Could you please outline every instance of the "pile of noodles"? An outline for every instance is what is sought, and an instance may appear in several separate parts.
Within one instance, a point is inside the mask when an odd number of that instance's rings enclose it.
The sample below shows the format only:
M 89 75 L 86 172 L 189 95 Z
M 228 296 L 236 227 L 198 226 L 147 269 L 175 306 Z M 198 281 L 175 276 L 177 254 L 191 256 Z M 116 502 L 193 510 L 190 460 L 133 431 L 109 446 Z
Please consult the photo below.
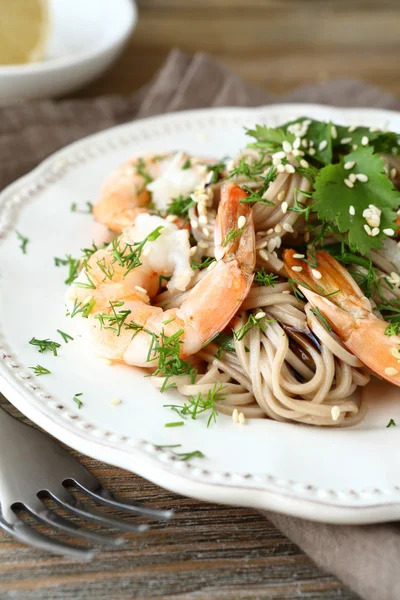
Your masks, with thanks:
M 279 173 L 264 195 L 273 205 L 255 204 L 253 210 L 256 235 L 256 268 L 280 275 L 275 285 L 264 286 L 254 283 L 232 326 L 236 332 L 246 323 L 250 314 L 265 313 L 265 330 L 253 326 L 241 340 L 234 339 L 234 350 L 220 350 L 212 341 L 195 356 L 198 375 L 193 383 L 186 374 L 169 379 L 184 396 L 206 395 L 210 390 L 221 389 L 222 399 L 217 402 L 217 411 L 231 415 L 235 408 L 247 418 L 267 417 L 280 421 L 292 421 L 321 426 L 346 426 L 356 424 L 365 414 L 361 390 L 370 380 L 370 373 L 356 357 L 345 349 L 338 337 L 327 329 L 311 311 L 311 306 L 294 295 L 292 286 L 287 282 L 287 273 L 280 257 L 283 247 L 292 248 L 310 239 L 302 214 L 286 210 L 294 206 L 296 194 L 298 201 L 307 203 L 307 196 L 300 195 L 298 190 L 309 192 L 311 183 L 300 173 Z M 213 240 L 215 219 L 219 198 L 219 186 L 211 185 L 206 189 L 207 201 L 190 209 L 190 224 L 196 244 L 192 249 L 193 258 L 200 263 L 203 256 L 214 256 Z M 383 282 L 383 292 L 386 298 L 400 297 L 400 289 L 384 284 L 384 277 L 397 270 L 384 251 L 374 252 L 370 255 L 378 276 Z M 182 293 L 163 292 L 156 299 L 157 304 L 166 308 L 178 307 L 187 296 L 187 291 Z M 191 282 L 191 288 L 204 276 L 206 270 L 199 270 Z M 158 387 L 162 386 L 164 378 L 152 376 L 152 381 Z M 237 178 L 237 183 L 257 184 Z M 247 158 L 251 162 L 253 152 L 249 150 Z M 361 274 L 363 267 L 355 267 Z

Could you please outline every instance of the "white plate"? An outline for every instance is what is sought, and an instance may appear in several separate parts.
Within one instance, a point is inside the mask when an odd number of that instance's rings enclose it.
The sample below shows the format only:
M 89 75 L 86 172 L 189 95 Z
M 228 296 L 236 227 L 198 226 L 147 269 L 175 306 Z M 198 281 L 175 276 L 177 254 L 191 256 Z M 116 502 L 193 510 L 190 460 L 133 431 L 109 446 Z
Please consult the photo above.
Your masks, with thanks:
M 104 175 L 134 153 L 183 149 L 202 155 L 231 155 L 246 143 L 243 126 L 258 123 L 277 124 L 303 115 L 350 124 L 364 123 L 400 131 L 400 114 L 375 110 L 346 110 L 310 105 L 276 105 L 254 109 L 219 109 L 184 112 L 149 119 L 111 129 L 69 146 L 47 160 L 31 173 L 6 189 L 0 196 L 0 357 L 1 391 L 25 414 L 44 429 L 70 446 L 93 457 L 133 471 L 173 491 L 207 500 L 270 509 L 317 520 L 346 523 L 383 521 L 400 518 L 400 427 L 385 428 L 391 417 L 400 424 L 399 389 L 375 381 L 368 389 L 370 411 L 364 422 L 354 429 L 326 429 L 262 420 L 250 420 L 245 427 L 234 424 L 231 418 L 219 414 L 217 424 L 207 429 L 204 420 L 189 420 L 181 428 L 165 428 L 173 413 L 162 406 L 178 395 L 174 392 L 160 394 L 138 370 L 125 366 L 106 367 L 78 340 L 79 324 L 77 319 L 66 318 L 63 304 L 65 268 L 54 268 L 53 256 L 78 255 L 80 248 L 105 239 L 106 231 L 89 216 L 70 212 L 71 201 L 83 207 L 86 201 L 96 201 Z M 60 349 L 58 357 L 39 353 L 28 343 L 31 337 L 58 339 L 57 328 L 70 333 L 77 339 Z M 182 451 L 201 450 L 207 458 L 183 462 L 154 445 L 182 444 Z M 39 363 L 51 369 L 52 375 L 36 378 L 28 367 Z M 26 256 L 19 250 L 14 228 L 30 239 Z M 73 395 L 83 391 L 81 410 L 73 403 Z M 112 397 L 122 398 L 122 405 L 110 406 Z
M 0 103 L 5 104 L 15 100 L 45 98 L 69 93 L 94 79 L 106 70 L 118 56 L 137 22 L 137 12 L 134 0 L 49 0 L 51 31 L 44 61 L 22 65 L 0 66 Z

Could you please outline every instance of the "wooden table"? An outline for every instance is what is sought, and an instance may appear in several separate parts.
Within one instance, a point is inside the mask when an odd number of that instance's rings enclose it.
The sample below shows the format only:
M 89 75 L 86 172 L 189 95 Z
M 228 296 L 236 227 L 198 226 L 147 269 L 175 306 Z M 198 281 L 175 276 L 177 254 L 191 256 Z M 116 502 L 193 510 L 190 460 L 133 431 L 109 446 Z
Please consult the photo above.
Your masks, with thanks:
M 177 515 L 171 524 L 156 523 L 146 535 L 138 537 L 131 536 L 124 550 L 103 550 L 92 563 L 86 564 L 53 556 L 23 547 L 9 538 L 0 539 L 0 599 L 43 600 L 104 600 L 166 598 L 170 600 L 251 599 L 292 600 L 297 597 L 320 600 L 355 600 L 356 596 L 334 578 L 321 572 L 305 555 L 256 511 L 208 504 L 171 494 L 132 474 L 81 456 L 84 465 L 108 487 L 123 496 L 140 499 L 154 506 L 174 508 Z M 400 47 L 400 8 L 398 0 L 371 1 L 319 0 L 143 0 L 140 4 L 140 19 L 137 29 L 117 64 L 103 77 L 74 96 L 85 97 L 111 93 L 132 93 L 150 78 L 160 66 L 171 48 L 175 46 L 189 52 L 200 50 L 208 52 L 242 76 L 276 93 L 281 93 L 298 86 L 337 77 L 362 78 L 400 96 L 399 57 Z

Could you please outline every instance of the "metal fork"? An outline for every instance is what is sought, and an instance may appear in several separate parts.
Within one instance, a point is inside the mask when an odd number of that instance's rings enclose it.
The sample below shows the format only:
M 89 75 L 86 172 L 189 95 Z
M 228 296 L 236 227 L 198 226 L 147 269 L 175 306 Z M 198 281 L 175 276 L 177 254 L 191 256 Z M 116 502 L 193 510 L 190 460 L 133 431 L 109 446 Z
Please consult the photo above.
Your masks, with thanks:
M 109 527 L 136 533 L 141 533 L 149 527 L 145 524 L 134 524 L 108 516 L 104 511 L 99 511 L 76 499 L 63 484 L 73 483 L 77 488 L 102 505 L 140 516 L 161 519 L 169 519 L 173 512 L 149 508 L 126 501 L 118 500 L 97 481 L 81 464 L 53 439 L 30 426 L 19 421 L 0 408 L 0 527 L 23 543 L 58 554 L 88 560 L 96 554 L 94 550 L 69 544 L 41 533 L 21 519 L 16 512 L 16 508 L 22 508 L 40 525 L 45 525 L 74 537 L 81 537 L 88 541 L 113 546 L 118 546 L 124 543 L 126 539 L 119 537 L 112 537 L 92 531 L 58 515 L 55 511 L 48 508 L 41 498 L 45 495 L 55 501 L 57 505 L 73 515 Z

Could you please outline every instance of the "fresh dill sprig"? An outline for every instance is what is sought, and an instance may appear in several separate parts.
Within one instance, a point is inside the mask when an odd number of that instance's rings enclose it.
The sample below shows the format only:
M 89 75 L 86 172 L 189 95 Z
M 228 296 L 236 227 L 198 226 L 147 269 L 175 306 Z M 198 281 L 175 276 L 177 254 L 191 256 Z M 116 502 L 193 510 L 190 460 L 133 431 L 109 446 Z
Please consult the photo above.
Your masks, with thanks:
M 161 449 L 168 449 L 175 456 L 180 460 L 185 461 L 189 460 L 192 458 L 205 458 L 205 455 L 201 451 L 197 450 L 190 452 L 185 452 L 179 453 L 174 450 L 175 448 L 179 448 L 183 445 L 179 444 L 169 444 L 165 445 L 157 445 L 154 447 Z
M 270 157 L 263 153 L 258 160 L 253 161 L 245 156 L 240 159 L 238 165 L 231 170 L 228 174 L 228 178 L 237 177 L 244 177 L 248 180 L 254 181 L 258 181 L 267 168 L 271 166 L 271 161 Z
M 120 242 L 120 235 L 112 241 L 112 252 L 115 263 L 116 261 L 121 266 L 126 268 L 124 275 L 125 276 L 133 269 L 143 264 L 140 259 L 144 247 L 147 242 L 153 242 L 159 238 L 162 232 L 163 226 L 159 226 L 140 242 L 129 244 L 125 242 L 125 246 L 121 251 Z
M 51 374 L 51 371 L 48 369 L 38 364 L 39 365 L 28 367 L 33 370 L 35 375 L 38 376 L 44 375 L 47 374 Z
M 226 167 L 225 162 L 222 160 L 217 163 L 213 165 L 207 165 L 208 172 L 212 172 L 211 180 L 210 178 L 209 182 L 210 184 L 214 184 L 217 183 Z
M 79 302 L 76 298 L 74 301 L 74 305 L 71 312 L 67 312 L 67 316 L 69 316 L 72 318 L 81 313 L 83 318 L 88 318 L 89 315 L 96 303 L 95 299 L 93 297 L 85 303 Z
M 143 158 L 139 158 L 137 161 L 136 168 L 136 173 L 144 179 L 144 187 L 145 187 L 150 183 L 154 180 L 153 179 L 151 175 L 145 170 L 145 162 Z
M 197 263 L 194 261 L 192 261 L 191 266 L 192 269 L 195 270 L 199 269 L 200 270 L 207 268 L 211 263 L 215 262 L 215 258 L 213 257 L 206 257 L 201 263 Z
M 117 336 L 120 336 L 122 328 L 124 325 L 126 320 L 132 311 L 128 309 L 122 309 L 117 311 L 116 309 L 124 306 L 124 301 L 115 301 L 117 302 L 109 301 L 111 312 L 109 313 L 105 312 L 101 313 L 96 313 L 95 317 L 99 322 L 101 328 L 110 329 L 116 332 Z
M 91 202 L 87 201 L 86 204 L 86 209 L 79 209 L 76 202 L 71 203 L 71 207 L 70 208 L 71 212 L 75 212 L 83 214 L 91 214 L 93 211 L 93 205 Z
M 75 282 L 75 286 L 79 288 L 88 289 L 96 289 L 96 286 L 89 274 L 87 270 L 85 270 L 84 273 L 87 279 L 88 283 L 77 281 Z
M 76 259 L 67 253 L 66 258 L 62 258 L 54 257 L 55 266 L 59 267 L 60 266 L 68 266 L 68 270 L 69 269 L 67 278 L 65 280 L 65 284 L 72 284 L 79 274 L 82 265 L 80 259 Z
M 311 210 L 312 212 L 312 205 L 305 202 L 299 200 L 298 195 L 301 195 L 309 199 L 313 196 L 309 193 L 301 190 L 295 187 L 293 194 L 294 206 L 288 208 L 288 211 L 294 212 L 300 215 L 304 216 L 305 221 L 309 221 Z
M 73 337 L 66 333 L 58 329 L 57 330 L 57 331 L 61 336 L 63 338 L 64 342 L 68 344 L 69 341 L 73 341 L 74 339 Z
M 244 230 L 244 227 L 240 229 L 235 229 L 233 228 L 228 231 L 225 238 L 221 245 L 225 247 L 231 242 L 242 234 Z
M 237 330 L 232 332 L 234 336 L 237 341 L 241 341 L 246 335 L 253 327 L 257 327 L 261 331 L 265 331 L 267 328 L 267 324 L 274 321 L 265 319 L 264 317 L 258 319 L 252 314 L 250 314 L 245 324 Z
M 152 338 L 147 358 L 148 362 L 157 361 L 157 366 L 153 374 L 155 376 L 164 376 L 165 378 L 159 391 L 163 392 L 169 388 L 176 387 L 175 383 L 168 383 L 171 377 L 182 375 L 189 375 L 191 383 L 194 383 L 198 372 L 191 363 L 187 362 L 180 358 L 180 349 L 182 342 L 181 337 L 184 333 L 183 329 L 180 329 L 170 336 L 166 335 L 163 328 L 159 335 L 146 331 Z
M 105 276 L 104 281 L 107 279 L 112 280 L 113 276 L 114 276 L 115 272 L 114 266 L 111 264 L 107 264 L 106 259 L 104 256 L 103 258 L 96 261 L 96 263 Z
M 388 423 L 386 427 L 387 428 L 391 427 L 392 426 L 396 426 L 396 424 L 394 420 L 394 419 L 391 418 Z
M 332 331 L 332 327 L 331 326 L 327 320 L 321 312 L 318 307 L 316 307 L 311 309 L 311 312 L 316 315 L 316 316 L 322 324 L 329 332 Z
M 83 258 L 82 263 L 83 266 L 86 267 L 88 261 L 93 254 L 99 250 L 98 246 L 94 243 L 96 242 L 92 241 L 92 246 L 89 248 L 82 248 L 81 251 L 83 256 L 81 257 Z
M 29 242 L 29 239 L 21 234 L 21 233 L 17 231 L 15 232 L 19 241 L 21 242 L 19 246 L 23 254 L 26 254 L 27 252 L 27 246 Z
M 186 197 L 182 195 L 178 195 L 180 196 L 171 199 L 166 210 L 166 215 L 175 215 L 185 217 L 187 220 L 188 216 L 188 212 L 190 208 L 196 205 L 196 202 L 193 201 L 190 196 Z
M 255 273 L 254 280 L 257 283 L 261 286 L 269 286 L 273 287 L 275 284 L 279 282 L 279 278 L 276 274 L 272 273 L 267 273 L 264 268 L 263 266 L 260 270 Z
M 263 197 L 270 185 L 275 179 L 277 175 L 277 169 L 273 166 L 271 166 L 264 176 L 263 181 L 261 187 L 255 190 L 246 185 L 241 186 L 247 193 L 247 197 L 241 200 L 240 203 L 245 204 L 253 204 L 257 202 L 268 206 L 273 206 L 275 203 Z
M 73 400 L 77 405 L 79 409 L 83 406 L 83 404 L 81 400 L 80 401 L 80 396 L 84 395 L 82 394 L 84 393 L 76 393 L 73 398 Z
M 55 357 L 56 355 L 57 357 L 57 350 L 61 345 L 58 343 L 49 339 L 46 339 L 40 340 L 34 337 L 29 341 L 29 345 L 30 344 L 37 347 L 39 352 L 43 353 L 47 351 L 51 351 Z
M 165 424 L 164 427 L 168 428 L 173 427 L 177 427 L 182 426 L 184 425 L 184 421 L 179 421 L 175 422 L 170 422 Z
M 225 387 L 221 382 L 216 382 L 211 390 L 209 390 L 206 395 L 200 392 L 198 394 L 189 396 L 183 407 L 179 405 L 164 405 L 164 407 L 170 408 L 184 417 L 190 416 L 194 421 L 197 417 L 205 412 L 210 411 L 210 412 L 207 422 L 207 429 L 211 424 L 212 422 L 216 422 L 218 414 L 217 405 L 219 401 L 223 400 L 225 396 L 222 392 Z

